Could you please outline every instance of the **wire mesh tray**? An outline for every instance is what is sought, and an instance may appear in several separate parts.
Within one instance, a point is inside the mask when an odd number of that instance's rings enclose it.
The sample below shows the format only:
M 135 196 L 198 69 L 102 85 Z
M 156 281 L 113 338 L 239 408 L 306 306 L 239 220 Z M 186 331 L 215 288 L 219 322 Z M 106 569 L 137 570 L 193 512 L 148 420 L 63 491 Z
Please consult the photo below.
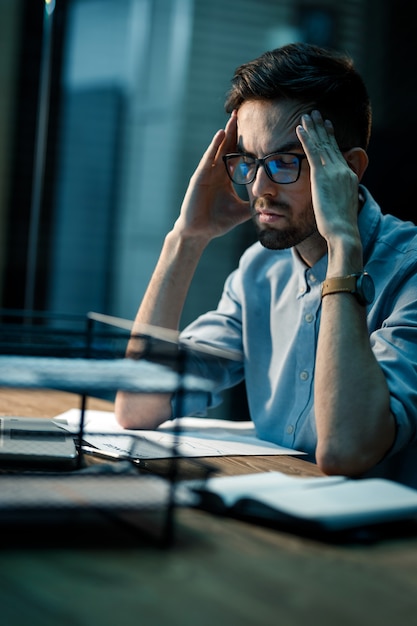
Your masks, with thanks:
M 84 423 L 86 400 L 89 395 L 111 399 L 118 390 L 140 393 L 177 393 L 179 403 L 184 390 L 206 393 L 212 388 L 209 382 L 185 372 L 184 364 L 186 355 L 171 332 L 143 329 L 134 335 L 137 341 L 134 354 L 126 358 L 127 345 L 132 338 L 131 329 L 107 324 L 110 318 L 92 313 L 86 317 L 57 315 L 47 313 L 0 311 L 0 387 L 55 389 L 80 393 L 80 421 L 76 432 L 66 431 L 51 420 L 38 418 L 30 426 L 24 416 L 0 417 L 0 526 L 16 529 L 23 525 L 73 527 L 74 525 L 112 527 L 115 523 L 167 545 L 172 543 L 175 507 L 178 502 L 177 482 L 180 475 L 177 443 L 181 433 L 178 429 L 162 476 L 141 468 L 134 440 L 123 462 L 92 464 L 91 454 L 85 454 Z M 57 453 L 60 439 L 69 439 L 75 454 L 62 452 L 62 457 Z M 204 475 L 207 468 L 202 464 L 197 473 Z M 13 454 L 7 456 L 6 449 L 12 450 Z

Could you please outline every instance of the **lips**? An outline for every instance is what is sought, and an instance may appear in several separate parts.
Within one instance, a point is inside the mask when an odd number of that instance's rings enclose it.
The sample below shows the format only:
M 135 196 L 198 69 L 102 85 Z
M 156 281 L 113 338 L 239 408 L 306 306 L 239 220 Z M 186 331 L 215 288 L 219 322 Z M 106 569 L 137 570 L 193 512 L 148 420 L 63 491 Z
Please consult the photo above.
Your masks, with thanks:
M 286 220 L 288 216 L 289 207 L 282 203 L 276 203 L 268 202 L 268 199 L 264 198 L 257 198 L 252 207 L 252 211 L 255 218 L 259 224 L 272 225 L 278 225 L 282 220 Z
M 285 217 L 286 211 L 283 207 L 275 205 L 276 206 L 267 205 L 269 204 L 263 201 L 259 201 L 254 205 L 255 212 L 259 219 L 263 221 L 275 220 L 280 218 Z
M 275 223 L 280 220 L 283 219 L 283 216 L 272 212 L 270 211 L 257 211 L 257 216 L 260 223 L 264 223 L 268 224 Z

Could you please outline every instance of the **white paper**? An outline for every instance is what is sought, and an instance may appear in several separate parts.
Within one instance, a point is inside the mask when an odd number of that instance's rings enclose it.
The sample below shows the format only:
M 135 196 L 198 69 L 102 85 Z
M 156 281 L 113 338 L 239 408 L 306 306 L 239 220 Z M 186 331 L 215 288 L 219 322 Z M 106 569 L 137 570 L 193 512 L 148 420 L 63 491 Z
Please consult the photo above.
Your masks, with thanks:
M 128 455 L 143 459 L 168 458 L 173 455 L 174 447 L 177 454 L 186 457 L 199 457 L 245 455 L 300 455 L 305 453 L 258 439 L 252 421 L 235 421 L 205 418 L 185 417 L 166 422 L 155 430 L 124 430 L 117 422 L 113 412 L 90 410 L 86 410 L 84 417 L 83 440 L 90 445 L 113 454 Z M 79 409 L 72 409 L 54 418 L 75 433 L 79 432 L 81 414 Z

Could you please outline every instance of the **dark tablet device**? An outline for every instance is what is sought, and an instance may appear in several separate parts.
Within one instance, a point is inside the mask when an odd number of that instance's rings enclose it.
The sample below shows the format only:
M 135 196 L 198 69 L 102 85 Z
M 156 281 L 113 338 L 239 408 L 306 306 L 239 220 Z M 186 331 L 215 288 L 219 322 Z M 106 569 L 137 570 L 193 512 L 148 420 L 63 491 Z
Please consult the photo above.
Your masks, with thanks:
M 0 468 L 9 466 L 26 468 L 31 467 L 70 468 L 75 466 L 77 459 L 77 452 L 73 435 L 62 428 L 51 419 L 7 416 L 0 416 Z

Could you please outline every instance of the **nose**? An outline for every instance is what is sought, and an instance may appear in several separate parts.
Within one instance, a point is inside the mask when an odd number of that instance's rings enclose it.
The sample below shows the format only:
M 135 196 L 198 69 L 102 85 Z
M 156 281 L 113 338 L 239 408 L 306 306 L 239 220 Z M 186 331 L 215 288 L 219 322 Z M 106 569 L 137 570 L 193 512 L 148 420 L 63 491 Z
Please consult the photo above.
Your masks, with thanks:
M 266 173 L 263 165 L 259 164 L 255 178 L 251 186 L 251 192 L 255 197 L 259 197 L 265 195 L 275 195 L 278 189 L 278 184 L 271 180 Z

